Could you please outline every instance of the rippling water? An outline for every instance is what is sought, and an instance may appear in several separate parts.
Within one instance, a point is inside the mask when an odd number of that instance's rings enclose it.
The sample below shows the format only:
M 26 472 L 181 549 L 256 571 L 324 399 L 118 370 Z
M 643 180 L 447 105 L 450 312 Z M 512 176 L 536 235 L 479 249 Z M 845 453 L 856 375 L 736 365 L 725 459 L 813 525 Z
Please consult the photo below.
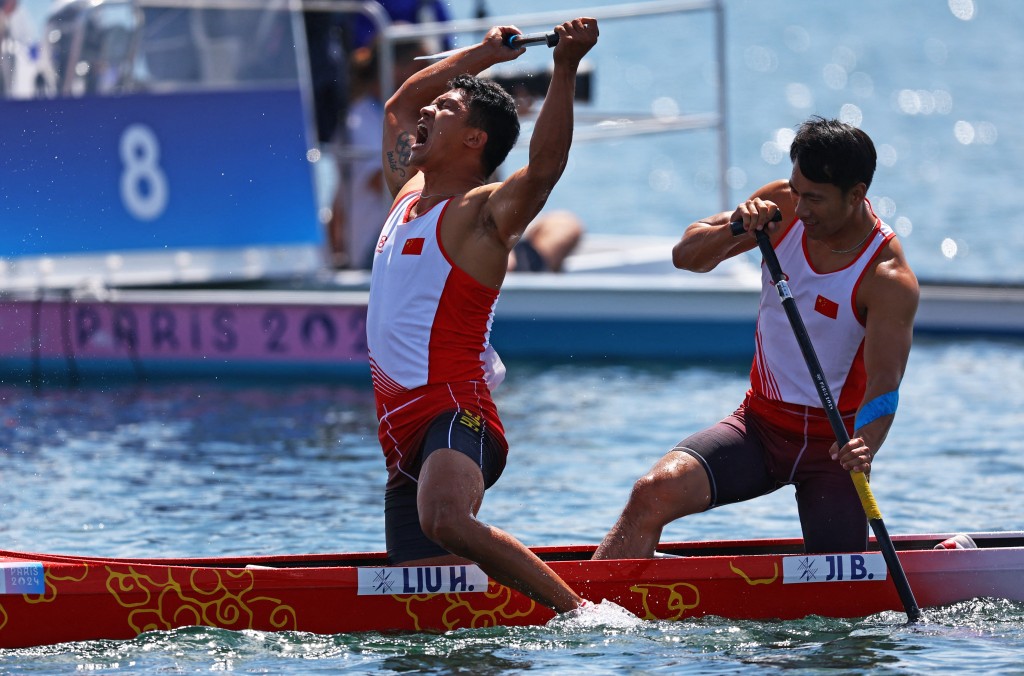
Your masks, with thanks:
M 371 391 L 362 384 L 169 383 L 127 384 L 65 390 L 0 387 L 0 536 L 6 548 L 106 555 L 202 555 L 379 550 L 382 546 L 383 467 L 375 439 Z M 323 636 L 191 629 L 149 634 L 128 642 L 99 642 L 0 652 L 0 672 L 39 673 L 86 670 L 154 673 L 228 669 L 276 673 L 403 672 L 497 674 L 539 670 L 552 673 L 734 673 L 749 669 L 809 673 L 833 667 L 847 672 L 922 673 L 955 667 L 1017 674 L 1024 641 L 1024 604 L 979 600 L 927 612 L 925 622 L 908 628 L 901 613 L 887 613 L 858 620 L 809 619 L 793 622 L 740 622 L 710 618 L 684 623 L 650 622 L 628 629 L 565 626 L 462 631 L 445 634 Z M 486 499 L 481 515 L 533 545 L 596 542 L 611 525 L 634 479 L 679 438 L 720 418 L 739 401 L 746 386 L 745 365 L 650 364 L 608 365 L 599 362 L 575 365 L 513 363 L 497 398 L 513 445 L 508 469 Z M 897 422 L 877 463 L 872 485 L 891 533 L 1024 529 L 1020 477 L 1024 475 L 1024 349 L 1019 342 L 919 342 L 912 353 Z M 800 535 L 792 492 L 785 488 L 767 498 L 687 518 L 666 528 L 666 540 Z

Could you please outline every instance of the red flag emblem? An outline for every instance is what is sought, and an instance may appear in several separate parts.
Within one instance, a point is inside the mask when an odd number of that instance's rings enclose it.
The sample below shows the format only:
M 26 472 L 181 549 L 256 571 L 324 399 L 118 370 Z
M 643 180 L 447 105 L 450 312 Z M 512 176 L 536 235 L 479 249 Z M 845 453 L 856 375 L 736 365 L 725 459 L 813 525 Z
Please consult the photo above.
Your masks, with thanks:
M 424 238 L 411 238 L 406 240 L 403 246 L 402 255 L 421 255 L 424 243 Z
M 839 304 L 821 295 L 818 295 L 815 302 L 815 311 L 832 319 L 836 319 L 838 315 Z

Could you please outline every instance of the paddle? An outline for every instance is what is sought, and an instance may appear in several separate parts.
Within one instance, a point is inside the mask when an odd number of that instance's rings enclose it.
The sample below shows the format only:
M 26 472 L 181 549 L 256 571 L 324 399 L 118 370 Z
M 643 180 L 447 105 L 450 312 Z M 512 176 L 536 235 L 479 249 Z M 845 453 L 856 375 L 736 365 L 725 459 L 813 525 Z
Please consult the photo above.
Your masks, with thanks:
M 503 44 L 508 47 L 514 49 L 540 44 L 544 44 L 549 47 L 553 47 L 557 45 L 559 41 L 558 33 L 553 32 L 509 35 L 503 40 Z M 468 46 L 452 49 L 434 54 L 415 57 L 414 60 L 439 60 L 447 57 L 470 49 L 477 45 L 468 45 Z
M 850 440 L 802 319 L 768 235 L 764 230 L 755 230 L 755 237 L 792 328 L 840 448 Z M 875 535 L 887 566 L 910 622 L 916 622 L 920 617 L 920 610 L 882 518 L 881 514 L 864 473 L 852 471 L 850 473 L 871 528 Z M 742 222 L 736 220 L 729 225 L 734 236 L 745 232 Z M 771 222 L 781 221 L 781 212 L 776 211 Z

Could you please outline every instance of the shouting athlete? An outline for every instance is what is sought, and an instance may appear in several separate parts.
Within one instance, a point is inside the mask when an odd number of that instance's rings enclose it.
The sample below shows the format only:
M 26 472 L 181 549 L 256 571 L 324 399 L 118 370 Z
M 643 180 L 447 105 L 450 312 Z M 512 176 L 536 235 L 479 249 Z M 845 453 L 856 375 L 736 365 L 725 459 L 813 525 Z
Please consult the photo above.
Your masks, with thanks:
M 551 82 L 532 134 L 528 164 L 497 184 L 486 182 L 516 142 L 520 129 L 514 100 L 500 86 L 475 76 L 490 66 L 519 57 L 526 49 L 506 47 L 504 40 L 521 32 L 513 27 L 495 27 L 477 44 L 412 75 L 386 104 L 382 156 L 386 182 L 395 200 L 380 236 L 373 261 L 367 325 L 367 336 L 381 442 L 389 471 L 384 505 L 388 555 L 393 564 L 436 564 L 468 559 L 476 563 L 491 577 L 562 613 L 585 603 L 549 567 L 512 536 L 476 518 L 486 489 L 496 481 L 506 464 L 507 444 L 491 393 L 504 376 L 504 368 L 489 342 L 490 325 L 511 252 L 565 169 L 572 136 L 575 77 L 580 61 L 599 39 L 596 19 L 582 17 L 558 26 Z
M 919 294 L 918 283 L 892 230 L 876 216 L 866 197 L 876 167 L 876 151 L 865 132 L 838 121 L 815 118 L 801 125 L 789 151 L 793 165 L 790 179 L 767 184 L 736 209 L 691 224 L 672 251 L 675 267 L 706 273 L 722 261 L 756 247 L 755 230 L 767 230 L 796 301 L 851 439 L 839 448 L 770 275 L 764 268 L 750 388 L 742 405 L 726 419 L 681 441 L 635 484 L 622 514 L 599 548 L 594 558 L 652 557 L 665 524 L 686 515 L 768 494 L 784 485 L 793 484 L 807 553 L 863 551 L 867 546 L 868 523 L 849 471 L 868 472 L 895 416 L 899 387 L 908 359 Z M 729 223 L 741 220 L 748 235 L 733 237 Z M 779 226 L 771 221 L 777 209 L 783 215 Z

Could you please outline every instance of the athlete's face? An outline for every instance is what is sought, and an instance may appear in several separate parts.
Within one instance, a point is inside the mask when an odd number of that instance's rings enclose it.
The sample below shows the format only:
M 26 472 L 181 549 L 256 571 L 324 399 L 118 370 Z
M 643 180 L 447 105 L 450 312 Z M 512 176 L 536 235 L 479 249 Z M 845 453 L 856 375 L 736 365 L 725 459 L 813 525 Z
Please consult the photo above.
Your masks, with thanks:
M 422 108 L 417 126 L 415 142 L 411 148 L 411 161 L 413 165 L 421 165 L 429 157 L 446 155 L 461 145 L 466 133 L 471 130 L 466 124 L 469 112 L 462 90 L 452 89 L 439 96 L 430 104 Z
M 833 184 L 812 182 L 801 173 L 798 162 L 794 164 L 790 180 L 790 186 L 795 203 L 795 215 L 803 221 L 808 238 L 816 240 L 829 240 L 841 235 L 847 226 L 855 224 L 855 219 L 863 202 L 864 192 L 858 189 L 862 183 L 845 192 Z

